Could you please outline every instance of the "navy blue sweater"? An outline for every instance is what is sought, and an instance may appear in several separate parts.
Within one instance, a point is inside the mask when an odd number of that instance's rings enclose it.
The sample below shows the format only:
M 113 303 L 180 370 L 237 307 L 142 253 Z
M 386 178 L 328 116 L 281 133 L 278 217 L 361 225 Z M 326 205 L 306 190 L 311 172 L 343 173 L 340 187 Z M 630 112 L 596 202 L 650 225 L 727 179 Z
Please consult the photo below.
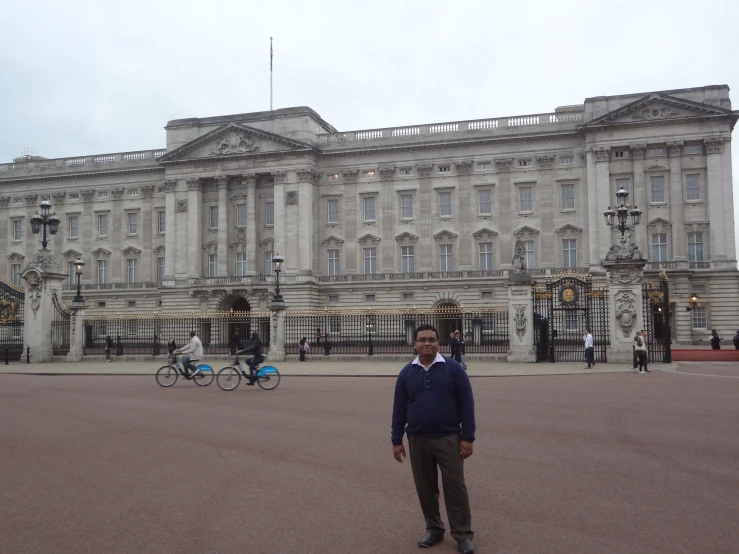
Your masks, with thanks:
M 393 408 L 391 431 L 391 438 L 393 446 L 402 444 L 404 432 L 411 436 L 434 438 L 460 433 L 463 440 L 473 442 L 475 437 L 474 399 L 468 376 L 459 363 L 444 356 L 445 362 L 438 362 L 432 365 L 427 372 L 419 365 L 408 364 L 399 373 L 396 384 Z

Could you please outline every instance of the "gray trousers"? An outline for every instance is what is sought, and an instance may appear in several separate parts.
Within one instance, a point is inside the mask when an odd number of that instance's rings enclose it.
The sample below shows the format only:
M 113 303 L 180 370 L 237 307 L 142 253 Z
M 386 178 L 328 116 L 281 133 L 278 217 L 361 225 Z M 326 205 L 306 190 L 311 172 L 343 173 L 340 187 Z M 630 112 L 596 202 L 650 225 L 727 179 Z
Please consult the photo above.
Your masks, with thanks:
M 441 470 L 446 509 L 452 537 L 456 539 L 473 538 L 473 532 L 471 528 L 471 515 L 468 494 L 464 478 L 463 460 L 460 455 L 460 434 L 455 434 L 439 438 L 423 438 L 409 436 L 409 456 L 416 488 L 422 511 L 425 519 L 427 532 L 437 535 L 444 535 L 445 528 L 440 516 L 439 503 L 438 468 Z

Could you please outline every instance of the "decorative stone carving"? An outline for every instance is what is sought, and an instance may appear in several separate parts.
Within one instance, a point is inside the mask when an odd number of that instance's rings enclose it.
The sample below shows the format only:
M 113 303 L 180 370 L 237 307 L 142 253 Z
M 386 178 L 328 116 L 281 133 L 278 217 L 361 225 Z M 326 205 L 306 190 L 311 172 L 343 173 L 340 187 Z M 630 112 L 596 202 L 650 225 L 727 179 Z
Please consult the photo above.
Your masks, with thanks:
M 202 180 L 199 178 L 191 178 L 186 180 L 186 183 L 189 191 L 198 191 L 202 190 Z
M 298 203 L 298 191 L 287 191 L 286 194 L 285 199 L 286 197 L 286 203 L 289 205 L 297 205 Z
M 613 268 L 607 272 L 608 284 L 632 284 L 640 282 L 643 274 L 641 269 L 635 268 L 627 268 L 621 269 Z
M 0 208 L 7 208 L 9 205 L 10 201 L 10 197 L 0 197 Z
M 216 187 L 219 189 L 227 189 L 228 187 L 228 182 L 229 180 L 227 176 L 216 176 L 214 179 Z
M 176 206 L 177 212 L 178 212 L 182 213 L 187 212 L 188 203 L 186 199 L 182 199 L 177 201 L 177 208 Z
M 644 159 L 646 151 L 646 145 L 642 144 L 637 145 L 630 145 L 631 154 L 633 159 Z
M 254 152 L 261 147 L 248 137 L 246 132 L 234 130 L 222 138 L 219 142 L 210 152 L 211 154 L 222 155 L 240 154 Z
M 473 163 L 470 161 L 462 161 L 455 163 L 456 170 L 458 174 L 467 174 L 471 173 Z
M 657 106 L 653 105 L 634 114 L 631 118 L 634 120 L 656 120 L 668 117 L 678 117 L 682 115 L 679 111 L 667 106 Z
M 123 188 L 113 188 L 111 191 L 112 196 L 116 199 L 120 199 L 123 196 L 124 190 Z
M 513 158 L 502 158 L 500 159 L 496 159 L 495 162 L 497 169 L 502 170 L 510 169 L 512 166 L 513 162 Z
M 312 184 L 316 184 L 320 178 L 320 174 L 315 171 L 311 168 L 301 169 L 297 171 L 297 178 L 299 182 L 307 182 Z
M 617 294 L 615 299 L 616 313 L 616 320 L 624 338 L 629 338 L 636 323 L 636 316 L 635 301 L 633 295 L 630 293 L 625 291 Z
M 682 155 L 683 143 L 681 142 L 674 142 L 666 144 L 669 157 L 676 157 Z
M 514 253 L 512 263 L 514 271 L 518 273 L 523 273 L 526 271 L 525 258 L 525 246 L 523 242 L 519 239 L 517 239 L 514 246 Z
M 592 150 L 595 156 L 597 162 L 609 161 L 610 157 L 610 148 L 604 148 L 593 148 Z
M 515 305 L 515 314 L 514 318 L 516 333 L 518 337 L 519 341 L 523 341 L 523 339 L 526 333 L 527 316 L 526 315 L 526 305 Z
M 30 206 L 37 204 L 38 196 L 37 194 L 30 194 L 25 196 L 24 197 L 25 203 Z
M 45 272 L 52 273 L 59 273 L 59 269 L 60 267 L 58 262 L 51 252 L 51 251 L 42 249 L 36 252 L 31 259 L 29 265 L 33 267 L 37 267 Z
M 605 261 L 645 260 L 638 247 L 631 239 L 631 231 L 627 229 L 627 233 L 619 239 L 621 245 L 612 245 L 605 257 Z
M 721 154 L 721 148 L 723 141 L 722 137 L 715 139 L 708 139 L 704 140 L 705 148 L 707 154 Z
M 31 307 L 34 315 L 34 319 L 36 319 L 37 312 L 40 306 L 40 301 L 42 289 L 42 281 L 39 274 L 36 272 L 29 272 L 28 277 L 26 277 L 28 288 L 28 296 L 31 301 Z
M 511 291 L 511 295 L 514 296 L 526 296 L 530 293 L 527 290 L 523 289 L 515 289 Z
M 53 193 L 52 196 L 54 205 L 61 204 L 63 204 L 65 200 L 66 194 L 67 193 L 62 192 L 60 193 Z
M 350 170 L 348 171 L 344 171 L 343 173 L 343 177 L 345 182 L 354 182 L 357 178 L 359 174 L 359 170 Z
M 254 186 L 256 185 L 257 175 L 254 173 L 245 173 L 243 174 L 242 175 L 242 180 L 246 182 L 244 183 L 248 186 Z
M 419 177 L 429 177 L 431 174 L 433 170 L 433 165 L 429 164 L 425 164 L 427 165 L 419 165 L 416 167 L 417 171 Z
M 277 341 L 278 333 L 277 334 L 278 327 L 278 322 L 279 316 L 277 311 L 272 311 L 272 331 L 270 335 L 271 350 L 276 351 L 278 348 L 278 339 Z
M 390 179 L 394 177 L 396 168 L 394 167 L 387 167 L 383 168 L 379 168 L 380 175 L 382 179 Z
M 552 167 L 554 163 L 554 156 L 548 156 L 544 155 L 546 156 L 542 156 L 535 158 L 537 159 L 537 163 L 540 167 L 547 168 Z
M 149 198 L 153 196 L 154 190 L 154 186 L 140 186 L 140 191 L 143 197 Z
M 88 202 L 93 200 L 95 194 L 95 190 L 85 190 L 81 192 L 83 200 L 83 201 Z
M 275 184 L 283 184 L 286 182 L 287 178 L 287 171 L 277 171 L 272 173 L 273 179 Z

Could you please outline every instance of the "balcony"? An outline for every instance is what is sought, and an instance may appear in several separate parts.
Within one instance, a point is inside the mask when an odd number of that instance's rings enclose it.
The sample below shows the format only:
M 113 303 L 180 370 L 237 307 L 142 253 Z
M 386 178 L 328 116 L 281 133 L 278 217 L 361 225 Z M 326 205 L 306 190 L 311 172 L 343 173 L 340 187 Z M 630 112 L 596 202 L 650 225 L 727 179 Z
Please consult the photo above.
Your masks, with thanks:
M 156 289 L 160 287 L 160 282 L 154 281 L 149 281 L 147 282 L 134 282 L 112 283 L 82 283 L 80 287 L 82 291 L 99 290 L 124 290 L 147 289 Z M 62 287 L 64 291 L 77 291 L 77 284 L 66 284 Z
M 165 149 L 148 150 L 108 154 L 49 159 L 29 159 L 25 161 L 0 164 L 0 179 L 15 179 L 30 176 L 87 173 L 95 173 L 113 170 L 144 170 L 161 169 L 156 160 L 166 153 Z

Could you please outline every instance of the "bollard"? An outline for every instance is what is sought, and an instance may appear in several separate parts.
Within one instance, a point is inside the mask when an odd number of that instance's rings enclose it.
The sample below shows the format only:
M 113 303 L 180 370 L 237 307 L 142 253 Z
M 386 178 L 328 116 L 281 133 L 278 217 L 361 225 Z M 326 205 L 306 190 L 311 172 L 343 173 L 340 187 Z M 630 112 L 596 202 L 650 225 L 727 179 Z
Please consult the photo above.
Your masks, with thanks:
M 27 363 L 30 364 L 30 347 L 27 347 L 26 351 Z
M 9 365 L 9 350 L 7 347 L 5 350 L 5 365 Z

